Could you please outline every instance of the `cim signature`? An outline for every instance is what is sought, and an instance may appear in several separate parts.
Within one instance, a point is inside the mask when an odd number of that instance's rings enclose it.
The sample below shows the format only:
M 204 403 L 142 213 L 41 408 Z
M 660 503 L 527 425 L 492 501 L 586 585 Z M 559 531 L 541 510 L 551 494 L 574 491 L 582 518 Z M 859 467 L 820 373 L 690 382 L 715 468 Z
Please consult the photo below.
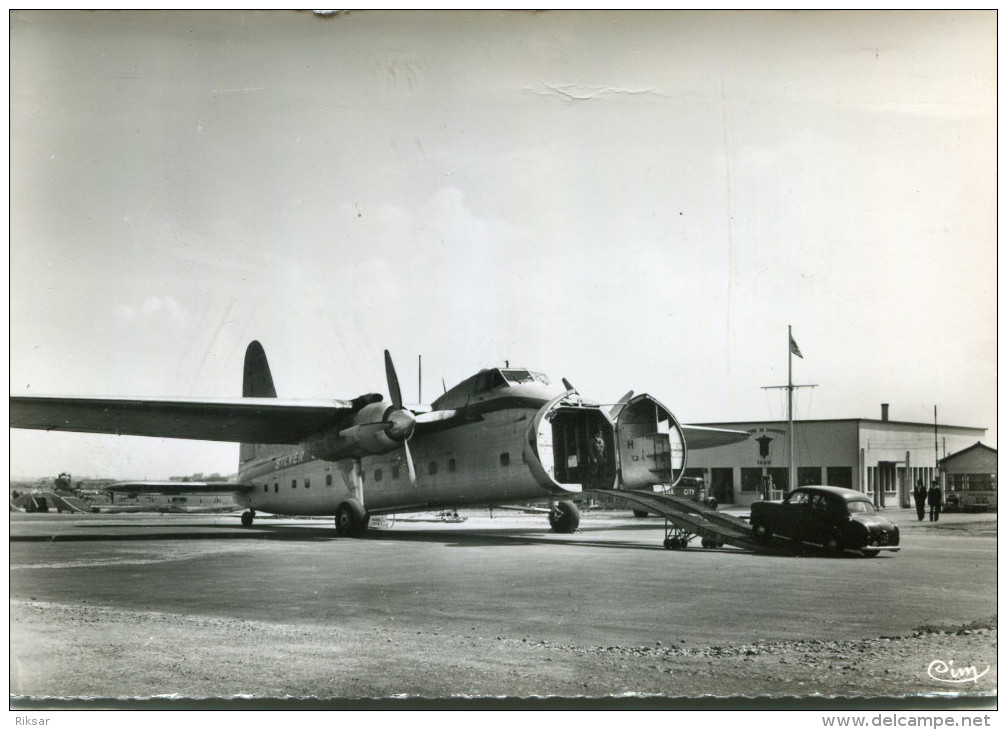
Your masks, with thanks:
M 978 679 L 988 673 L 990 668 L 989 664 L 982 672 L 978 672 L 975 666 L 957 667 L 954 666 L 954 659 L 947 662 L 938 659 L 931 662 L 927 669 L 927 673 L 930 678 L 938 681 L 952 683 L 961 683 L 971 681 L 978 684 Z

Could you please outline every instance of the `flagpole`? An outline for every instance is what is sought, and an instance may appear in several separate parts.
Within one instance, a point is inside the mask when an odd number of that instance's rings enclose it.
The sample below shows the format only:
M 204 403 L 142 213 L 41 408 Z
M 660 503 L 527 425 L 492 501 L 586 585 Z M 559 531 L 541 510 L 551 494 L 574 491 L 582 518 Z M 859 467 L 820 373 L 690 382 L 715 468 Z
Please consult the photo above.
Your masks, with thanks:
M 792 365 L 793 349 L 792 326 L 788 324 L 788 341 L 787 345 L 788 357 L 788 418 L 789 452 L 788 490 L 792 490 L 796 487 L 795 480 L 794 439 L 793 416 L 793 398 Z

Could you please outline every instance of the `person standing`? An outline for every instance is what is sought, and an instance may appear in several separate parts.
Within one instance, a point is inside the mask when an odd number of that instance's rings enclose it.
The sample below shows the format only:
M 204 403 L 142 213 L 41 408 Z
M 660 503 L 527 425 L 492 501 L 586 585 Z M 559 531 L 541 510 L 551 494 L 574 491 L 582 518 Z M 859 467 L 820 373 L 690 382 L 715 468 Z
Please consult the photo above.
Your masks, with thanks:
M 592 487 L 599 489 L 604 488 L 603 471 L 603 466 L 605 451 L 605 444 L 604 437 L 600 428 L 596 430 L 590 444 L 589 455 L 589 468 L 592 478 Z
M 930 521 L 938 521 L 940 514 L 942 502 L 942 495 L 938 480 L 935 479 L 928 493 L 927 501 L 930 506 Z
M 928 491 L 925 486 L 922 479 L 919 479 L 914 487 L 913 496 L 915 503 L 918 521 L 922 521 L 925 515 L 928 496 Z

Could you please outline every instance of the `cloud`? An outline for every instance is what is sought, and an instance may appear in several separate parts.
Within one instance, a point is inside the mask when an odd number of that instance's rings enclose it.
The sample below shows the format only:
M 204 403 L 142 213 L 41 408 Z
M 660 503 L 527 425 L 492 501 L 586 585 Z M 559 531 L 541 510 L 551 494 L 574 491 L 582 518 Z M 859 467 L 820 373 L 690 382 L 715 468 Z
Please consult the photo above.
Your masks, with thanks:
M 157 318 L 159 322 L 166 322 L 170 324 L 180 324 L 186 317 L 186 312 L 176 299 L 170 295 L 158 296 L 151 296 L 147 297 L 138 303 L 121 303 L 114 308 L 115 317 L 122 322 L 134 322 L 138 320 L 149 320 Z

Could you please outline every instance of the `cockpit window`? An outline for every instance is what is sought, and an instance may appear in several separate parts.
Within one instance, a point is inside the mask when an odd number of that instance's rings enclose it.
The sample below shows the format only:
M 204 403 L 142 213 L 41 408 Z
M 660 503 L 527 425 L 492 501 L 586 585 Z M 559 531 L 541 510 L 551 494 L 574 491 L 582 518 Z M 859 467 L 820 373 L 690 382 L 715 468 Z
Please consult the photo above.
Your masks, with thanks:
M 546 385 L 550 384 L 549 379 L 543 374 L 520 369 L 509 369 L 501 371 L 509 383 L 514 384 L 532 383 L 535 382 Z
M 492 390 L 507 385 L 506 381 L 498 370 L 490 370 L 479 373 L 475 384 L 474 393 L 480 393 Z

